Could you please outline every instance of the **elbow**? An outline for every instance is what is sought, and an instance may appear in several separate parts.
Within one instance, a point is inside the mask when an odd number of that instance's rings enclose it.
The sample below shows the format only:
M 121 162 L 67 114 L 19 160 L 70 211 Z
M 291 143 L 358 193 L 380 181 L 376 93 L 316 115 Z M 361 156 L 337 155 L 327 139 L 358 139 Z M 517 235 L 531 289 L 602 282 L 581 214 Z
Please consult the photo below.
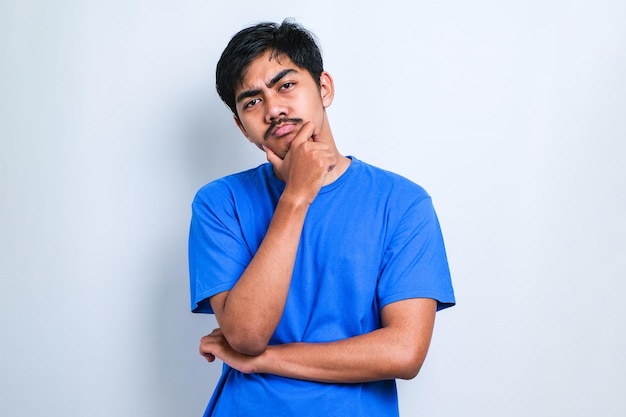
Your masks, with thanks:
M 411 364 L 406 365 L 406 366 L 399 370 L 397 377 L 397 378 L 405 380 L 410 380 L 414 378 L 418 375 L 421 368 L 421 364 L 417 365 Z
M 232 349 L 242 354 L 250 356 L 259 356 L 266 351 L 268 344 L 268 340 L 264 338 L 245 332 L 241 332 L 241 333 L 229 336 L 231 337 L 226 336 L 226 340 Z
M 418 352 L 401 352 L 398 356 L 395 362 L 396 373 L 395 377 L 401 379 L 406 380 L 410 380 L 414 378 L 418 375 L 421 368 L 425 359 L 425 354 Z

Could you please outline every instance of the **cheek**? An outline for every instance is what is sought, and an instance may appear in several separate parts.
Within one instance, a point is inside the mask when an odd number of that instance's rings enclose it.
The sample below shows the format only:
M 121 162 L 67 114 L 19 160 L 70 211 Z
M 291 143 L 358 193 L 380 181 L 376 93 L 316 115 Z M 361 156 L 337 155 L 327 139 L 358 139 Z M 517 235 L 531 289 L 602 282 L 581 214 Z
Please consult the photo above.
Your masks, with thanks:
M 259 127 L 252 123 L 246 122 L 248 123 L 242 123 L 241 128 L 241 129 L 244 134 L 250 141 L 255 142 L 259 140 L 259 138 L 263 139 L 262 138 L 264 131 Z

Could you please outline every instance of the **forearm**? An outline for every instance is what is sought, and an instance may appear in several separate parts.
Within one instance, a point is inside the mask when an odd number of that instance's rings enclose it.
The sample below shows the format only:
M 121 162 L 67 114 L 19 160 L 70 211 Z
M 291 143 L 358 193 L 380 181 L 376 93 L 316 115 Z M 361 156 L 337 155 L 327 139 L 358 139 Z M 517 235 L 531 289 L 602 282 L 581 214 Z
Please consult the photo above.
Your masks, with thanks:
M 405 336 L 395 329 L 383 328 L 370 333 L 330 343 L 299 343 L 271 346 L 259 357 L 254 369 L 260 373 L 270 373 L 291 378 L 333 383 L 355 383 L 398 378 L 411 379 L 417 374 L 426 356 L 430 339 L 424 340 L 417 347 L 407 341 Z
M 257 359 L 258 372 L 266 372 L 293 378 L 326 382 L 350 383 L 380 380 L 396 378 L 411 379 L 418 373 L 426 356 L 432 335 L 437 304 L 435 300 L 424 298 L 414 298 L 392 303 L 384 307 L 381 313 L 381 328 L 368 333 L 330 343 L 298 343 L 273 346 Z
M 224 336 L 232 348 L 241 353 L 252 355 L 258 355 L 264 351 L 282 316 L 289 290 L 302 230 L 308 209 L 324 184 L 325 178 L 337 163 L 337 152 L 326 144 L 316 142 L 313 137 L 315 133 L 315 124 L 306 121 L 302 126 L 288 148 L 283 160 L 269 147 L 263 147 L 276 176 L 286 183 L 265 236 L 256 253 L 244 272 L 232 289 L 211 297 L 210 301 Z
M 415 298 L 392 303 L 383 308 L 381 317 L 382 327 L 372 332 L 328 343 L 293 343 L 270 346 L 258 356 L 245 355 L 230 346 L 219 329 L 201 339 L 200 352 L 210 361 L 218 358 L 234 368 L 244 373 L 268 373 L 298 379 L 334 383 L 355 383 L 396 378 L 409 379 L 414 377 L 419 371 L 428 351 L 433 329 L 437 304 L 435 300 L 424 298 Z
M 289 289 L 301 233 L 308 205 L 287 197 L 281 197 L 264 238 L 252 260 L 233 288 L 228 292 L 210 299 L 220 326 L 231 346 L 242 353 L 257 354 L 263 351 L 281 318 Z

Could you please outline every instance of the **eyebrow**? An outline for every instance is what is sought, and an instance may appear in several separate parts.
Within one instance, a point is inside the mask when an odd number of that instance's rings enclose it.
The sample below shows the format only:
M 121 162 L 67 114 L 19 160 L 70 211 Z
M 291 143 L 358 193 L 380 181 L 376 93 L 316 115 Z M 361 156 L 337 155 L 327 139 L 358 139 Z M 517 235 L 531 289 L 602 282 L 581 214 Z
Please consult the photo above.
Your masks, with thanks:
M 292 68 L 288 68 L 290 69 L 285 69 L 281 71 L 270 80 L 266 85 L 270 89 L 284 77 L 288 74 L 293 72 L 297 72 L 297 70 Z M 248 90 L 244 91 L 237 95 L 236 100 L 237 103 L 247 98 L 252 97 L 257 95 L 262 91 L 259 89 L 254 89 L 252 90 Z

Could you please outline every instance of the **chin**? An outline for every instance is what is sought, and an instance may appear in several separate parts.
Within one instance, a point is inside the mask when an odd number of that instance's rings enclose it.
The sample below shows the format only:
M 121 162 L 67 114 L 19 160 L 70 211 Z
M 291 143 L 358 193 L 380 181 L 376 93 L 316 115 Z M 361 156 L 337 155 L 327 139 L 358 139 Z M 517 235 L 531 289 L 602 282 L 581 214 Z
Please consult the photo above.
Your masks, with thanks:
M 282 147 L 278 149 L 272 149 L 275 154 L 282 160 L 284 160 L 290 148 L 288 145 L 287 147 L 283 149 Z

